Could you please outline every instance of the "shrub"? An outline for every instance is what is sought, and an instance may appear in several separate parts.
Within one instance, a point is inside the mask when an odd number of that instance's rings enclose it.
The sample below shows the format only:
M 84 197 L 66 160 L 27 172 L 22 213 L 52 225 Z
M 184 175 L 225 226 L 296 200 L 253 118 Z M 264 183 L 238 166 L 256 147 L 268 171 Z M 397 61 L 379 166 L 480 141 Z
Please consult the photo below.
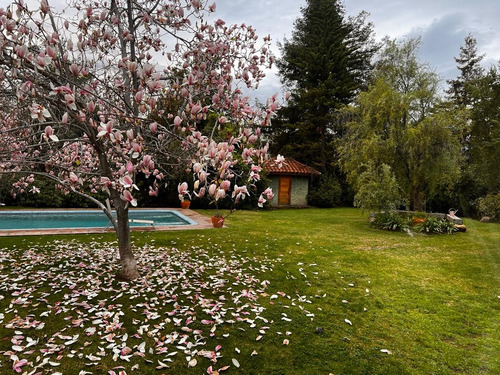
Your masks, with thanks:
M 500 192 L 496 194 L 490 194 L 478 200 L 478 210 L 481 216 L 487 216 L 491 218 L 491 220 L 495 221 L 500 222 Z
M 318 207 L 327 208 L 338 206 L 340 202 L 342 193 L 342 189 L 340 184 L 335 176 L 331 176 L 325 175 L 326 176 L 321 176 L 317 185 L 312 187 L 310 192 L 307 198 L 309 206 L 310 205 Z
M 395 231 L 409 231 L 411 227 L 411 218 L 407 215 L 398 213 L 394 211 L 389 211 L 387 212 L 382 212 L 377 214 L 371 223 L 372 226 L 379 229 Z
M 429 234 L 451 234 L 457 231 L 454 222 L 444 219 L 437 218 L 432 216 L 424 216 L 424 214 L 419 214 L 411 216 L 405 213 L 401 213 L 393 211 L 390 211 L 377 214 L 371 223 L 372 226 L 378 229 L 394 231 L 413 232 Z
M 415 231 L 420 232 L 427 234 L 453 234 L 456 230 L 454 222 L 446 219 L 441 219 L 430 216 L 423 221 L 414 228 Z
M 441 220 L 441 227 L 442 233 L 449 234 L 453 234 L 453 233 L 458 231 L 458 229 L 456 227 L 454 222 L 449 220 L 443 219 L 445 220 Z

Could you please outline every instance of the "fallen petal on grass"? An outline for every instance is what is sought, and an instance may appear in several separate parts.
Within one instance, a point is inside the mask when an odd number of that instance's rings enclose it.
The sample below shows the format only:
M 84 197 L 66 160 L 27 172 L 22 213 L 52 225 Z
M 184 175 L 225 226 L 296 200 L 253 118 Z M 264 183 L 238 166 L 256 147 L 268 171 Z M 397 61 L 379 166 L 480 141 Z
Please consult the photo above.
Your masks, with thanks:
M 238 368 L 240 367 L 240 365 L 238 361 L 239 360 L 237 360 L 234 358 L 232 358 L 232 362 L 235 367 Z

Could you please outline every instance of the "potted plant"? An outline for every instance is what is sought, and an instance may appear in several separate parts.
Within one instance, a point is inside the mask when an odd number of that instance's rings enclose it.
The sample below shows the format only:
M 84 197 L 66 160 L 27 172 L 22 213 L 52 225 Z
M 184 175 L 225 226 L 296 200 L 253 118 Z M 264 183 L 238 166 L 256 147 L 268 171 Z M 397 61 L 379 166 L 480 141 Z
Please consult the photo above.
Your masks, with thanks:
M 420 225 L 426 222 L 426 217 L 425 213 L 417 212 L 419 213 L 414 213 L 414 215 L 412 217 L 412 225 Z
M 186 197 L 190 198 L 190 195 L 188 191 L 188 186 L 186 182 L 184 182 L 180 184 L 179 183 L 178 188 L 179 197 L 181 204 L 181 208 L 184 209 L 188 209 L 190 206 L 190 199 L 186 199 Z
M 219 213 L 218 213 L 211 217 L 212 224 L 214 228 L 222 228 L 224 224 L 225 217 L 223 216 Z

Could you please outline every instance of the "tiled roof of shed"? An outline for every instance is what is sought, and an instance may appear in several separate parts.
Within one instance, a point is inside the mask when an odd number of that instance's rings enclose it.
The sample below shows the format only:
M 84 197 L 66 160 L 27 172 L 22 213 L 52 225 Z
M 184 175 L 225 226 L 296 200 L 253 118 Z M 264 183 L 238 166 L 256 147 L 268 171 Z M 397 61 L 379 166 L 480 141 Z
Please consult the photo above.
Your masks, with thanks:
M 305 176 L 318 175 L 322 173 L 313 168 L 299 162 L 293 159 L 287 158 L 282 162 L 281 169 L 275 159 L 270 159 L 264 163 L 264 169 L 271 175 L 296 175 Z

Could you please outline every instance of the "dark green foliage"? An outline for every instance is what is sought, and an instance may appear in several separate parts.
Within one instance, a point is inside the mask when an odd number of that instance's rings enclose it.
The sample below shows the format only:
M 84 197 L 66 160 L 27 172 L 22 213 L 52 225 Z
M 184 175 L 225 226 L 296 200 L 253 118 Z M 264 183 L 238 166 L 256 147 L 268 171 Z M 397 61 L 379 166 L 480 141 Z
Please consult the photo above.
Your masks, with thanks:
M 472 122 L 470 132 L 470 162 L 477 179 L 477 183 L 487 188 L 489 192 L 494 193 L 500 191 L 500 174 L 499 170 L 500 160 L 500 64 L 491 68 L 485 76 L 476 82 L 475 91 L 473 92 L 474 100 L 474 105 L 471 111 L 471 118 Z
M 414 214 L 407 212 L 387 211 L 383 212 L 377 213 L 371 222 L 371 226 L 378 229 L 393 231 L 410 232 L 429 234 L 451 234 L 457 231 L 454 222 L 449 220 L 425 214 Z M 416 222 L 412 222 L 414 218 L 418 218 Z
M 409 231 L 411 227 L 411 218 L 410 216 L 393 211 L 388 211 L 386 212 L 377 213 L 373 220 L 371 221 L 371 225 L 376 228 L 385 230 L 396 231 Z
M 457 105 L 466 106 L 474 102 L 473 96 L 471 95 L 471 91 L 474 91 L 475 82 L 483 76 L 483 69 L 480 64 L 481 61 L 485 55 L 478 55 L 477 48 L 477 41 L 470 33 L 465 39 L 465 45 L 460 47 L 460 56 L 455 58 L 460 74 L 455 80 L 446 80 L 450 87 L 447 91 L 453 101 Z
M 455 224 L 451 221 L 430 216 L 427 216 L 424 221 L 413 228 L 414 231 L 423 233 L 428 234 L 451 234 L 456 232 Z
M 500 222 L 500 193 L 495 194 L 490 194 L 482 198 L 478 199 L 478 210 L 481 215 L 490 217 L 494 221 Z
M 343 122 L 337 112 L 340 107 L 351 102 L 366 80 L 371 70 L 371 59 L 376 49 L 373 39 L 372 25 L 366 22 L 366 14 L 362 13 L 353 18 L 346 17 L 344 8 L 338 0 L 308 0 L 306 5 L 302 10 L 302 17 L 295 22 L 295 27 L 291 40 L 285 40 L 281 46 L 282 58 L 277 64 L 282 80 L 292 93 L 289 103 L 279 113 L 270 130 L 274 152 L 282 154 L 314 167 L 322 173 L 338 173 L 337 156 L 333 140 L 341 137 L 343 132 Z
M 319 179 L 317 184 L 313 185 L 308 195 L 307 200 L 309 205 L 324 208 L 329 208 L 334 207 L 339 205 L 341 201 L 342 192 L 342 188 L 337 178 L 333 176 L 322 175 Z
M 394 175 L 391 170 L 390 166 L 383 164 L 377 167 L 374 166 L 373 163 L 368 163 L 360 173 L 358 180 L 357 191 L 354 197 L 354 205 L 363 209 L 382 210 L 392 210 L 407 206 L 407 203 L 403 197 L 403 193 L 398 185 Z
M 89 200 L 75 193 L 70 193 L 66 194 L 56 188 L 54 181 L 42 178 L 38 178 L 34 185 L 39 189 L 38 193 L 27 191 L 21 194 L 12 195 L 12 183 L 16 181 L 16 175 L 4 175 L 0 180 L 0 202 L 10 206 L 16 206 L 38 208 L 96 208 L 95 204 Z M 99 197 L 104 200 L 106 197 L 106 193 L 100 193 L 99 195 L 93 194 L 89 195 Z
M 476 39 L 469 34 L 465 39 L 465 45 L 461 47 L 459 57 L 455 58 L 460 75 L 454 80 L 447 81 L 451 86 L 447 92 L 456 109 L 467 108 L 468 121 L 461 134 L 461 141 L 464 163 L 462 167 L 462 176 L 458 184 L 451 192 L 451 198 L 455 199 L 463 214 L 471 216 L 481 214 L 478 203 L 482 203 L 483 212 L 492 200 L 488 196 L 484 202 L 480 199 L 488 193 L 495 194 L 500 190 L 500 174 L 497 169 L 500 162 L 500 77 L 499 66 L 491 66 L 487 71 L 479 64 L 484 56 L 478 54 Z

